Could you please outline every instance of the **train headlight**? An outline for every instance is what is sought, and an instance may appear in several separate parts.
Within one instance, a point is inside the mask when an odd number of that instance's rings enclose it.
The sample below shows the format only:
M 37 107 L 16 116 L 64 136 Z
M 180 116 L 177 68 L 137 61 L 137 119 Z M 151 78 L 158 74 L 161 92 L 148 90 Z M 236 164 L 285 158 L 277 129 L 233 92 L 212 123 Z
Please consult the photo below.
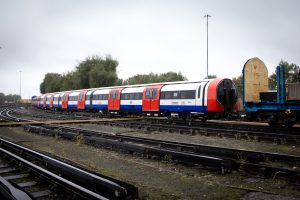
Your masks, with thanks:
M 291 114 L 291 110 L 289 109 L 288 109 L 284 112 L 288 115 Z

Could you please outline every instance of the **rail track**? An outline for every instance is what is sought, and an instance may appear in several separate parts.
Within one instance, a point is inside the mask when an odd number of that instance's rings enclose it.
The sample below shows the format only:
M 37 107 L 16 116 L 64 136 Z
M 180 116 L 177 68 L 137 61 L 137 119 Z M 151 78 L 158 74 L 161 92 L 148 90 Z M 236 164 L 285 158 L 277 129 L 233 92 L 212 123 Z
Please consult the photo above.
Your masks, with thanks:
M 98 121 L 95 123 L 102 124 L 108 124 L 114 126 L 118 126 L 132 128 L 141 130 L 152 131 L 165 131 L 173 133 L 198 134 L 208 136 L 224 137 L 252 141 L 261 142 L 259 141 L 270 142 L 280 144 L 298 144 L 300 141 L 300 128 L 296 127 L 292 128 L 272 127 L 256 124 L 255 125 L 249 124 L 226 122 L 204 122 L 198 121 L 188 122 L 188 123 L 181 120 L 172 120 L 172 121 L 162 118 L 145 118 L 142 120 L 118 121 L 102 121 L 104 122 Z M 53 111 L 47 111 L 47 113 L 30 113 L 18 110 L 13 110 L 14 114 L 19 114 L 17 115 L 22 116 L 22 114 L 33 115 L 38 118 L 40 117 L 46 119 L 48 118 L 53 119 L 75 119 L 91 119 L 91 116 L 83 115 L 87 113 L 57 113 Z
M 68 139 L 75 140 L 79 138 L 87 144 L 119 150 L 121 149 L 132 153 L 134 152 L 147 157 L 157 157 L 163 159 L 168 155 L 173 160 L 183 163 L 196 165 L 216 169 L 222 173 L 226 173 L 243 168 L 243 170 L 255 172 L 259 172 L 265 177 L 271 177 L 277 174 L 284 177 L 296 180 L 300 178 L 300 173 L 299 169 L 300 161 L 300 156 L 277 153 L 262 152 L 228 148 L 206 145 L 183 143 L 143 138 L 109 133 L 109 132 L 98 131 L 72 127 L 57 125 L 34 126 L 26 125 L 24 129 L 31 132 L 41 134 L 53 136 L 57 136 Z M 280 163 L 285 167 L 279 166 L 277 167 L 272 164 L 274 162 Z
M 248 140 L 259 142 L 262 141 L 266 142 L 270 142 L 280 144 L 296 144 L 300 143 L 300 128 L 292 128 L 288 129 L 280 128 L 272 128 L 264 126 L 255 125 L 239 124 L 228 123 L 214 122 L 201 122 L 197 121 L 192 124 L 187 124 L 182 121 L 176 121 L 170 122 L 170 121 L 161 119 L 159 120 L 151 118 L 151 119 L 140 120 L 136 121 L 123 121 L 101 122 L 97 122 L 98 124 L 102 123 L 107 124 L 114 126 L 118 126 L 127 128 L 131 128 L 148 131 L 157 131 L 162 132 L 164 131 L 172 133 L 189 134 L 198 134 L 206 136 L 212 136 L 229 138 Z
M 196 144 L 183 143 L 150 139 L 136 137 L 106 132 L 72 127 L 68 126 L 56 125 L 51 124 L 38 126 L 28 125 L 24 125 L 24 129 L 27 131 L 40 134 L 54 136 L 74 140 L 83 140 L 86 144 L 90 144 L 96 146 L 105 147 L 110 149 L 123 150 L 132 153 L 136 153 L 148 157 L 164 159 L 168 158 L 174 161 L 188 164 L 199 165 L 203 167 L 216 169 L 222 173 L 227 173 L 236 170 L 242 169 L 247 172 L 253 172 L 258 173 L 265 177 L 281 177 L 290 179 L 294 181 L 300 180 L 300 171 L 299 169 L 300 157 L 295 155 L 254 151 L 250 151 L 213 146 Z M 276 161 L 276 165 L 272 164 Z
M 65 163 L 61 161 L 11 142 L 0 138 L 0 195 L 2 198 L 9 199 L 25 200 L 30 199 L 113 199 L 134 199 L 138 197 L 138 190 L 133 186 L 124 182 L 101 175 L 90 172 L 78 167 Z

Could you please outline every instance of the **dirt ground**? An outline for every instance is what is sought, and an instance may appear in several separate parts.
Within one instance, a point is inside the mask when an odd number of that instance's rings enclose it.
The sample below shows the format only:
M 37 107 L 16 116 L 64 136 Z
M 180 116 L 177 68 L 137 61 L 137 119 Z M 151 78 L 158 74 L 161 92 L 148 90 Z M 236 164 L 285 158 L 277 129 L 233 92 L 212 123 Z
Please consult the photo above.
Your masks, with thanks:
M 139 193 L 140 199 L 197 199 L 242 199 L 246 200 L 253 199 L 283 199 L 290 200 L 300 198 L 300 190 L 299 186 L 292 185 L 282 180 L 262 179 L 258 177 L 251 177 L 238 173 L 223 175 L 217 174 L 211 171 L 181 165 L 166 161 L 160 161 L 147 159 L 123 153 L 93 147 L 83 144 L 79 141 L 69 141 L 58 138 L 37 135 L 23 131 L 21 127 L 17 128 L 0 128 L 0 137 L 40 151 L 55 155 L 64 159 L 69 160 L 93 171 L 125 181 L 132 183 L 139 188 Z M 204 143 L 203 136 L 190 136 L 177 134 L 147 133 L 130 132 L 130 129 L 122 129 L 115 127 L 95 125 L 78 125 L 82 127 L 87 127 L 98 130 L 114 131 L 120 133 L 147 137 L 156 138 L 163 138 L 185 142 Z M 277 145 L 271 148 L 265 144 L 250 142 L 249 147 L 237 142 L 228 141 L 228 139 L 222 139 L 210 137 L 206 137 L 206 144 L 217 144 L 225 146 L 230 144 L 237 145 L 235 148 L 243 147 L 263 150 L 268 149 L 281 152 L 290 152 L 299 153 L 298 147 Z M 251 190 L 268 191 L 270 194 L 255 192 L 248 192 Z

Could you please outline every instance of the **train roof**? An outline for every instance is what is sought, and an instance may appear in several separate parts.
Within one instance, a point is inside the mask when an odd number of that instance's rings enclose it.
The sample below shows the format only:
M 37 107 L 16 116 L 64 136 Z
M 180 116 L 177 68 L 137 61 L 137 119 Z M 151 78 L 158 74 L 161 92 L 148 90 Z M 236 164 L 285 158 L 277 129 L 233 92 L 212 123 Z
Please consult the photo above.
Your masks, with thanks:
M 194 83 L 207 82 L 215 79 L 202 79 L 204 80 L 194 81 L 183 81 L 167 82 L 155 83 L 141 84 L 131 85 L 113 86 L 108 87 L 90 88 L 86 89 L 72 90 L 57 92 L 58 93 L 67 93 L 81 91 L 87 90 L 88 91 L 92 91 L 105 89 L 122 88 L 140 87 L 146 87 L 148 86 L 163 85 L 179 84 Z

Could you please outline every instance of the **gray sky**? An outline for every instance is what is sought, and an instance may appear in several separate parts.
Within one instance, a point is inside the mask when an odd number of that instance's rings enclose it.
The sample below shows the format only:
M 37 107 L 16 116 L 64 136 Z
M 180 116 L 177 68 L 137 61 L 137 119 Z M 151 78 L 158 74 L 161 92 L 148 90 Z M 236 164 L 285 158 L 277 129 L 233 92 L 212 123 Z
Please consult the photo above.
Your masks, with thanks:
M 104 56 L 110 54 L 119 61 L 118 73 L 119 77 L 125 79 L 136 74 L 143 74 L 152 72 L 161 73 L 171 71 L 180 72 L 190 80 L 200 80 L 206 76 L 206 20 L 203 16 L 208 13 L 213 17 L 209 19 L 209 74 L 214 74 L 220 77 L 236 77 L 241 74 L 243 64 L 250 58 L 256 56 L 262 59 L 268 67 L 270 74 L 281 59 L 300 65 L 300 1 L 296 0 L 206 0 L 112 0 L 108 1 L 96 0 L 0 0 L 0 65 L 0 92 L 19 94 L 19 70 L 22 70 L 22 98 L 29 98 L 33 95 L 39 94 L 39 86 L 47 72 L 63 73 L 73 70 L 79 62 L 92 55 Z

